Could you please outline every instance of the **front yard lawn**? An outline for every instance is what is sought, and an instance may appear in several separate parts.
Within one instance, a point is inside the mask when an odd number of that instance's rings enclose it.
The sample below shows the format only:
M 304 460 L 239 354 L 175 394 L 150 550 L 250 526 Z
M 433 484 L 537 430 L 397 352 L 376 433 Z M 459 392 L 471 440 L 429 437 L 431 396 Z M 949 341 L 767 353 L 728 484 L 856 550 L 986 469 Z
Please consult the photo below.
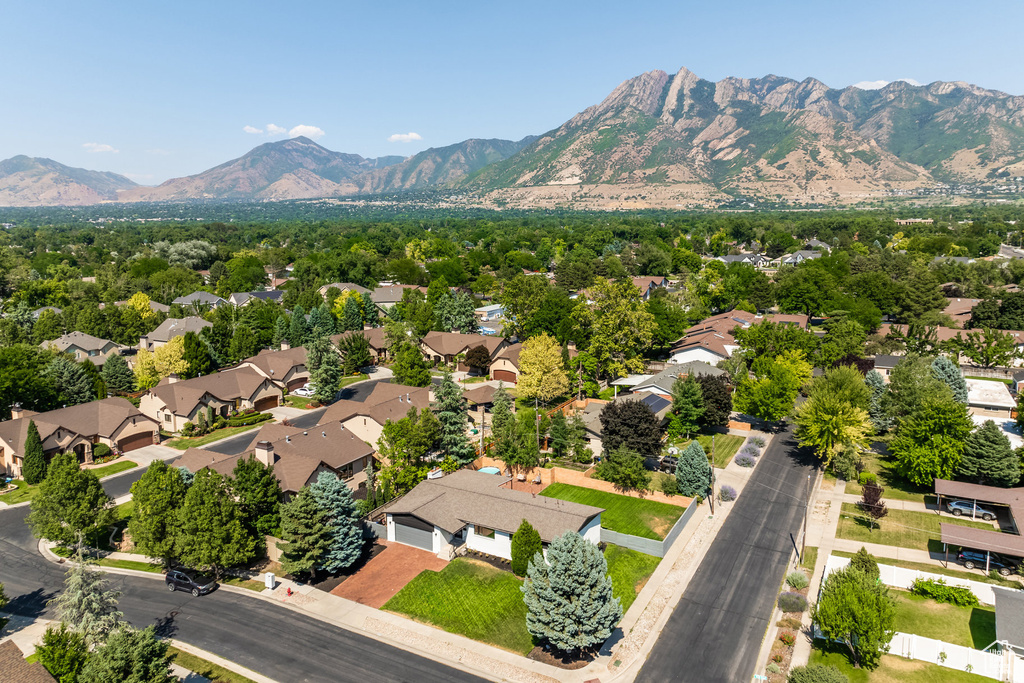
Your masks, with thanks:
M 17 487 L 16 490 L 0 495 L 0 501 L 9 505 L 13 505 L 31 500 L 37 493 L 40 487 L 28 485 L 24 480 L 13 480 L 11 483 Z
M 883 564 L 940 575 L 963 580 L 971 580 L 1010 588 L 1021 589 L 1022 583 L 1011 578 L 1004 578 L 996 574 L 994 578 L 985 574 L 979 570 L 973 571 L 962 569 L 952 569 L 932 564 L 887 558 L 875 557 L 879 564 Z M 842 557 L 852 558 L 854 553 L 834 550 L 830 554 Z M 950 566 L 958 566 L 951 559 Z M 951 551 L 951 557 L 956 555 Z
M 989 606 L 963 607 L 940 602 L 903 591 L 895 590 L 891 592 L 897 599 L 896 619 L 894 629 L 899 632 L 910 633 L 979 650 L 988 646 L 996 640 L 995 619 L 995 609 Z
M 887 457 L 870 451 L 863 454 L 862 459 L 866 472 L 871 472 L 877 475 L 878 484 L 885 489 L 883 498 L 898 500 L 916 501 L 922 503 L 935 501 L 934 489 L 918 486 L 906 480 L 896 472 L 894 461 Z M 864 488 L 856 481 L 848 481 L 844 492 L 861 496 Z
M 958 519 L 942 516 L 932 512 L 926 512 L 902 510 L 889 510 L 888 514 L 876 524 L 853 503 L 843 503 L 842 512 L 837 531 L 836 537 L 860 542 L 881 544 L 921 550 L 934 550 L 941 551 L 940 532 L 940 523 L 953 523 L 963 526 L 991 530 L 995 528 L 989 523 Z
M 607 544 L 604 554 L 608 565 L 608 572 L 612 579 L 614 595 L 619 598 L 624 613 L 628 610 L 660 562 L 660 558 L 649 555 L 611 544 Z
M 745 437 L 729 434 L 714 434 L 714 447 L 712 447 L 712 435 L 702 433 L 695 438 L 705 451 L 709 458 L 713 458 L 713 466 L 720 469 L 724 469 L 745 441 Z M 691 440 L 682 438 L 672 444 L 682 451 L 688 446 Z
M 809 662 L 835 666 L 847 676 L 850 683 L 990 683 L 993 679 L 917 660 L 909 660 L 893 655 L 884 655 L 878 668 L 873 671 L 854 668 L 842 646 L 832 646 L 826 651 L 818 649 L 825 643 L 816 639 Z
M 602 508 L 606 511 L 601 514 L 601 526 L 616 532 L 662 541 L 685 510 L 685 507 L 565 484 L 555 483 L 544 489 L 539 495 Z
M 179 437 L 169 441 L 164 445 L 180 450 L 185 450 L 191 447 L 198 447 L 212 443 L 251 430 L 257 429 L 266 424 L 271 424 L 273 421 L 265 421 L 251 425 L 246 425 L 234 427 L 227 427 L 219 429 L 205 435 L 197 437 Z
M 361 374 L 348 376 L 342 378 L 339 383 L 339 389 L 361 381 L 369 379 L 368 375 L 364 373 L 359 373 Z
M 511 573 L 471 560 L 460 558 L 452 561 L 441 572 L 423 571 L 385 604 L 383 608 L 467 637 L 524 655 L 529 653 L 534 647 L 532 638 L 526 628 L 526 608 L 520 588 L 522 582 Z
M 310 406 L 308 405 L 316 399 L 292 395 L 285 396 L 284 402 L 286 406 L 302 409 L 306 409 Z
M 111 464 L 89 470 L 99 478 L 104 478 L 137 467 L 137 463 L 130 460 L 120 459 Z
M 242 675 L 226 669 L 220 666 L 171 646 L 167 653 L 173 657 L 173 662 L 193 672 L 198 675 L 217 683 L 256 683 L 250 679 Z

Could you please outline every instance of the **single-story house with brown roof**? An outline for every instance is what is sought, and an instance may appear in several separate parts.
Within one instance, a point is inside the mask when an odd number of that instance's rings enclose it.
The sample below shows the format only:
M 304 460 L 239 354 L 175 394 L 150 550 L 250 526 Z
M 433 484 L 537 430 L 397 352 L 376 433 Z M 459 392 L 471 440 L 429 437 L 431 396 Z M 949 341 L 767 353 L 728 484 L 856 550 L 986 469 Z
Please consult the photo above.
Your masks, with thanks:
M 381 382 L 376 384 L 368 397 L 362 402 L 347 400 L 336 401 L 322 415 L 318 426 L 338 421 L 357 436 L 375 447 L 380 439 L 385 423 L 389 420 L 395 422 L 405 417 L 411 407 L 420 410 L 430 408 L 430 389 L 426 387 L 420 388 L 391 383 Z
M 265 465 L 272 466 L 283 492 L 288 496 L 295 495 L 303 487 L 314 482 L 322 471 L 330 472 L 342 479 L 354 490 L 365 483 L 364 469 L 372 460 L 374 448 L 357 437 L 339 423 L 330 423 L 307 429 L 275 424 L 263 425 L 249 446 L 242 454 L 224 455 L 207 449 L 191 448 L 170 464 L 177 466 L 183 466 L 193 472 L 208 467 L 222 474 L 230 475 L 238 461 L 252 454 Z
M 633 277 L 632 282 L 640 291 L 643 299 L 648 300 L 653 290 L 662 287 L 668 287 L 668 278 L 664 276 L 647 276 L 645 277 Z
M 24 447 L 30 422 L 34 422 L 42 440 L 44 452 L 47 456 L 66 451 L 75 452 L 82 463 L 92 463 L 93 445 L 101 443 L 117 451 L 126 452 L 159 442 L 159 426 L 156 420 L 146 415 L 124 398 L 113 397 L 41 413 L 25 410 L 18 407 L 12 408 L 12 419 L 0 422 L 0 465 L 9 476 L 20 477 L 23 463 Z
M 53 348 L 62 353 L 70 354 L 77 363 L 86 360 L 91 361 L 97 368 L 102 368 L 107 358 L 113 355 L 120 355 L 122 347 L 115 342 L 90 335 L 78 331 L 74 331 L 53 340 L 44 342 L 39 346 L 44 349 Z
M 428 361 L 438 363 L 452 363 L 457 355 L 466 355 L 470 349 L 479 346 L 485 346 L 493 362 L 497 355 L 511 344 L 505 338 L 487 335 L 432 331 L 426 334 L 421 341 L 421 350 Z M 465 371 L 469 367 L 460 363 L 459 369 Z
M 451 559 L 460 547 L 511 560 L 511 538 L 525 518 L 538 531 L 545 546 L 565 532 L 575 532 L 596 545 L 601 539 L 600 524 L 601 508 L 548 498 L 504 487 L 511 479 L 502 476 L 467 470 L 462 470 L 434 479 L 427 479 L 386 508 L 387 540 L 427 550 L 444 559 Z
M 306 365 L 307 357 L 306 349 L 302 347 L 284 348 L 280 350 L 263 350 L 255 356 L 245 359 L 239 364 L 239 368 L 246 367 L 254 369 L 265 377 L 273 381 L 278 387 L 290 391 L 300 388 L 309 381 L 309 372 Z
M 338 289 L 340 293 L 350 291 L 362 296 L 362 294 L 370 292 L 370 290 L 357 284 L 349 282 L 341 283 L 338 282 L 329 284 L 321 286 L 318 290 L 319 296 L 326 298 L 328 291 L 333 288 Z
M 216 414 L 227 417 L 231 411 L 252 409 L 262 411 L 277 407 L 283 396 L 282 390 L 275 382 L 251 367 L 242 367 L 188 380 L 165 379 L 141 396 L 139 409 L 145 414 L 157 421 L 166 431 L 179 432 L 186 422 L 196 422 L 199 411 L 212 408 Z
M 173 338 L 191 332 L 198 334 L 205 328 L 212 327 L 212 323 L 197 316 L 190 316 L 182 319 L 172 318 L 166 319 L 156 328 L 147 335 L 140 336 L 139 349 L 145 349 L 152 351 L 164 345 Z
M 385 336 L 385 332 L 383 327 L 367 328 L 361 330 L 347 331 L 330 337 L 330 341 L 337 348 L 341 339 L 345 337 L 357 334 L 364 336 L 367 340 L 371 356 L 375 361 L 379 361 L 387 357 L 387 348 Z

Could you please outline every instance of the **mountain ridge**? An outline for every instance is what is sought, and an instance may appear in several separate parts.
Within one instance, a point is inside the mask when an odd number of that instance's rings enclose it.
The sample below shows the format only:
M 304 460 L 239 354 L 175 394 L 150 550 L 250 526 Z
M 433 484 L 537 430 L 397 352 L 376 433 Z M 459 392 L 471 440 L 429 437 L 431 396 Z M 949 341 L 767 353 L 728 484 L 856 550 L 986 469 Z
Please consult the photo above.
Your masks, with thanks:
M 125 176 L 110 172 L 97 171 L 67 166 L 48 158 L 19 155 L 0 161 L 0 206 L 12 206 L 87 205 L 116 200 L 118 191 L 137 187 L 136 183 Z

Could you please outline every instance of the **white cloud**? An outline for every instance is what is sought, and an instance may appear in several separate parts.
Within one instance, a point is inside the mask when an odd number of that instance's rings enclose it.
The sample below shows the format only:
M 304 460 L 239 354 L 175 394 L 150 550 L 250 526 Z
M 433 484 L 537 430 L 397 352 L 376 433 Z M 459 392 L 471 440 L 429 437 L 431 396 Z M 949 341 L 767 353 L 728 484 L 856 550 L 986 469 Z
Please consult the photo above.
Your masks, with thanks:
M 278 135 L 285 134 L 288 130 L 284 128 L 271 123 L 266 125 L 266 133 L 269 135 Z
M 386 139 L 390 142 L 399 142 L 406 143 L 414 141 L 419 141 L 423 139 L 418 133 L 412 132 L 407 133 L 398 133 L 391 135 Z
M 891 82 L 884 80 L 877 80 L 875 81 L 863 81 L 853 84 L 853 87 L 865 90 L 876 90 L 886 86 Z M 922 84 L 915 80 L 910 78 L 899 78 L 894 81 L 902 81 L 914 86 L 920 86 Z
M 324 136 L 325 132 L 318 127 L 304 124 L 300 124 L 292 128 L 288 133 L 289 136 L 293 138 L 295 137 L 304 136 L 314 140 Z
M 93 142 L 89 142 L 82 145 L 86 150 L 92 153 L 118 153 L 119 150 L 108 144 L 97 143 Z
M 248 134 L 261 134 L 264 132 L 262 129 L 258 128 L 248 125 L 243 127 L 243 131 Z

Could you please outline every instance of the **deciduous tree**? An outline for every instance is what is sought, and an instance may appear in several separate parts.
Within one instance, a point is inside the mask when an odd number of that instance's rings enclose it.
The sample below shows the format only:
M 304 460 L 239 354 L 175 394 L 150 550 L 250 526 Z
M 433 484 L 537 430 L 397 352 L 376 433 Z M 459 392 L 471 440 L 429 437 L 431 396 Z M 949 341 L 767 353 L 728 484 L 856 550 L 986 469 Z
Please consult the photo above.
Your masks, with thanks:
M 728 423 L 732 410 L 732 394 L 724 376 L 715 376 L 707 374 L 698 374 L 695 379 L 700 386 L 704 411 L 699 421 L 702 427 L 724 426 Z
M 875 524 L 887 515 L 888 510 L 882 497 L 884 490 L 882 487 L 874 483 L 868 483 L 863 486 L 862 493 L 862 498 L 858 504 L 861 510 L 871 518 Z
M 1013 335 L 989 328 L 985 328 L 981 331 L 968 331 L 963 339 L 958 334 L 956 346 L 974 364 L 985 368 L 998 367 L 1009 367 L 1020 355 L 1017 348 L 1017 341 Z
M 949 479 L 959 470 L 967 436 L 974 426 L 964 405 L 955 402 L 948 398 L 932 399 L 923 404 L 917 412 L 902 422 L 890 446 L 890 451 L 896 458 L 898 471 L 910 481 L 920 486 L 931 486 L 936 478 Z
M 520 375 L 517 390 L 521 396 L 530 399 L 537 399 L 545 404 L 569 392 L 568 380 L 562 367 L 561 348 L 553 336 L 541 334 L 528 339 L 523 345 L 519 360 Z
M 469 349 L 466 355 L 465 362 L 468 367 L 480 374 L 486 374 L 490 366 L 490 354 L 485 346 L 479 345 Z
M 845 645 L 855 666 L 873 669 L 877 667 L 893 636 L 896 613 L 895 604 L 887 586 L 872 579 L 856 569 L 846 569 L 832 572 L 824 581 L 819 602 L 812 607 L 812 619 L 826 638 L 840 642 Z
M 613 596 L 612 582 L 608 573 L 606 560 L 597 547 L 574 532 L 567 532 L 554 540 L 548 548 L 547 558 L 535 556 L 529 565 L 525 582 L 521 588 L 527 608 L 527 628 L 531 635 L 563 652 L 573 653 L 594 648 L 605 641 L 622 616 L 620 601 Z
M 76 683 L 88 657 L 88 646 L 83 635 L 68 628 L 66 624 L 62 623 L 58 626 L 49 625 L 43 635 L 42 643 L 36 646 L 36 653 L 39 661 L 43 666 L 58 683 Z
M 40 485 L 38 494 L 32 501 L 27 521 L 36 536 L 65 544 L 70 544 L 79 540 L 80 536 L 107 526 L 113 522 L 114 512 L 109 506 L 110 500 L 93 471 L 81 470 L 75 453 L 63 453 L 54 456 L 49 465 L 46 477 Z
M 587 335 L 589 340 L 585 348 L 597 362 L 599 375 L 607 375 L 615 377 L 642 370 L 644 365 L 641 355 L 651 344 L 654 330 L 654 318 L 645 305 L 638 288 L 629 281 L 613 282 L 598 280 L 588 291 L 588 299 L 592 304 L 578 309 L 577 328 Z
M 643 457 L 657 457 L 661 451 L 661 438 L 660 421 L 650 407 L 636 400 L 620 400 L 607 404 L 602 410 L 599 417 L 602 427 L 602 446 L 604 451 L 608 453 L 623 447 L 638 453 Z
M 835 394 L 813 395 L 796 410 L 795 419 L 797 426 L 796 435 L 802 447 L 812 447 L 825 467 L 830 466 L 838 453 L 847 450 L 857 451 L 868 446 L 869 437 L 872 432 L 871 422 L 867 411 L 844 401 Z
M 131 488 L 134 510 L 129 522 L 128 529 L 138 552 L 163 560 L 167 566 L 174 560 L 177 529 L 177 512 L 183 505 L 187 489 L 178 469 L 169 467 L 162 460 L 154 460 L 140 480 L 134 483 Z
M 280 501 L 282 493 L 273 465 L 267 466 L 251 454 L 247 457 L 239 458 L 234 468 L 230 486 L 236 497 L 242 522 L 248 533 L 258 539 L 274 533 L 280 525 Z
M 687 438 L 699 429 L 702 417 L 705 411 L 701 387 L 692 374 L 685 378 L 677 377 L 672 386 L 672 416 L 669 429 L 677 436 L 684 433 Z
M 624 490 L 646 491 L 650 489 L 651 474 L 645 467 L 645 460 L 643 456 L 625 446 L 620 446 L 614 450 L 605 450 L 601 461 L 597 469 L 597 476 L 602 479 L 611 483 Z
M 175 551 L 179 559 L 187 566 L 219 572 L 223 568 L 237 565 L 248 561 L 254 557 L 257 544 L 255 539 L 247 533 L 242 523 L 242 517 L 227 478 L 205 467 L 196 473 L 177 516 L 178 532 Z
M 405 385 L 419 387 L 430 385 L 430 373 L 427 364 L 418 348 L 407 342 L 400 345 L 395 353 L 395 360 L 392 369 L 396 382 Z

